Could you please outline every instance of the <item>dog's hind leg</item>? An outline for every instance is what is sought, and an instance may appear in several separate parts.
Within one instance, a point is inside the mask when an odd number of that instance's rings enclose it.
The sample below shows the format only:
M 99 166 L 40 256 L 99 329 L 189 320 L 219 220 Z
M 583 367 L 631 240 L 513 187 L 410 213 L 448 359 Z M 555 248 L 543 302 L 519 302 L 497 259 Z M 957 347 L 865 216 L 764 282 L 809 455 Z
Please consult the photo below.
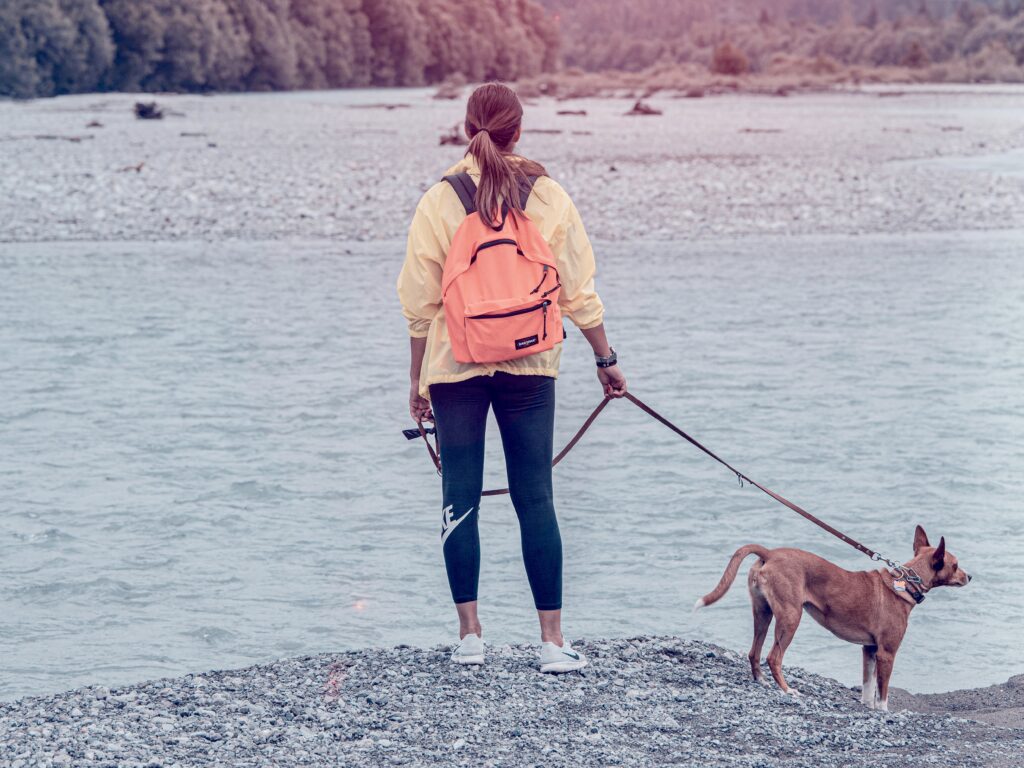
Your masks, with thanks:
M 767 684 L 761 668 L 761 653 L 768 630 L 773 618 L 773 612 L 768 602 L 755 585 L 753 569 L 751 569 L 751 574 L 748 581 L 753 613 L 754 631 L 753 641 L 748 657 L 750 662 L 753 679 L 761 684 Z
M 781 610 L 779 606 L 774 606 L 773 610 L 775 618 L 775 642 L 768 656 L 768 665 L 776 682 L 785 693 L 789 694 L 798 695 L 798 691 L 787 684 L 782 671 L 782 662 L 785 652 L 792 640 L 799 625 L 802 614 L 802 607 L 788 606 Z
M 863 680 L 861 698 L 862 703 L 872 709 L 875 707 L 876 684 L 877 676 L 876 658 L 877 646 L 863 646 L 862 650 L 863 662 Z

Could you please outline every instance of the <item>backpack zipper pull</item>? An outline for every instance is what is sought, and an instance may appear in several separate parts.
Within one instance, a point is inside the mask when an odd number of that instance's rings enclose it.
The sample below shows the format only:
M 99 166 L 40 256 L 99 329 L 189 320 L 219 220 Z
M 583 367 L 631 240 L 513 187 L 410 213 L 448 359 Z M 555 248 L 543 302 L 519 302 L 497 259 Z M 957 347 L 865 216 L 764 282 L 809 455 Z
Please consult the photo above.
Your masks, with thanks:
M 542 340 L 546 340 L 548 334 L 547 331 L 547 319 L 548 309 L 547 309 L 550 304 L 550 300 L 545 300 L 543 304 L 543 335 Z
M 549 268 L 548 265 L 544 265 L 543 268 L 542 278 L 536 287 L 531 291 L 531 295 L 537 293 L 545 282 Z

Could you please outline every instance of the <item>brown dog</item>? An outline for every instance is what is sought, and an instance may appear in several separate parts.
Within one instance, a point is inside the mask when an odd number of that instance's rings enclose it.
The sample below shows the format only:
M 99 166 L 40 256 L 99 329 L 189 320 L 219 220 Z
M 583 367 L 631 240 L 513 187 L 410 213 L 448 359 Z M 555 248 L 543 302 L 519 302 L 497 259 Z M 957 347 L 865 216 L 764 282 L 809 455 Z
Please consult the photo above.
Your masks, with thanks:
M 787 685 L 782 672 L 783 655 L 793 638 L 805 609 L 818 623 L 842 639 L 863 646 L 863 675 L 862 702 L 871 708 L 887 711 L 889 681 L 895 656 L 906 630 L 910 613 L 916 602 L 904 581 L 896 578 L 885 568 L 873 571 L 849 572 L 807 551 L 789 548 L 769 549 L 751 543 L 735 551 L 716 589 L 697 601 L 695 609 L 715 603 L 726 593 L 734 580 L 742 559 L 754 553 L 760 558 L 749 570 L 748 583 L 754 618 L 754 637 L 749 657 L 754 680 L 765 684 L 760 664 L 760 655 L 772 618 L 776 620 L 775 641 L 767 660 L 774 679 L 785 693 L 799 693 Z M 944 537 L 936 548 L 930 545 L 922 527 L 917 525 L 914 541 L 914 557 L 904 565 L 922 579 L 917 589 L 923 595 L 937 586 L 964 586 L 972 579 L 958 567 L 957 559 L 945 549 Z

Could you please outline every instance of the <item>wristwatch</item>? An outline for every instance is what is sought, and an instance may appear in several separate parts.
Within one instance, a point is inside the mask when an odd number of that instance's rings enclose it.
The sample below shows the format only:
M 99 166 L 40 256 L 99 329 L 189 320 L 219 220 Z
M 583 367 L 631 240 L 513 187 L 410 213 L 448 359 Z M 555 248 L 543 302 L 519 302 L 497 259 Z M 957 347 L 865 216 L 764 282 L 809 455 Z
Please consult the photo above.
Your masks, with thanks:
M 607 356 L 602 356 L 595 354 L 595 361 L 598 368 L 608 368 L 617 365 L 617 355 L 614 349 L 610 347 L 610 354 Z

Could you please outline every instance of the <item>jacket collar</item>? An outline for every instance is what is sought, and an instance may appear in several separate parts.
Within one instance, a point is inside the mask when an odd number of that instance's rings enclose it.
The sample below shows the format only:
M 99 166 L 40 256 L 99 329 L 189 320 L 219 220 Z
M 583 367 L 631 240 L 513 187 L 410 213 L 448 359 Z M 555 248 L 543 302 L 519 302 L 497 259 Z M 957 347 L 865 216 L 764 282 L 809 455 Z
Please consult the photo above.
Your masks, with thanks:
M 446 171 L 444 175 L 453 175 L 462 172 L 466 172 L 475 177 L 479 177 L 481 171 L 478 163 L 475 157 L 467 152 L 462 159 Z M 509 156 L 514 164 L 522 161 L 520 156 L 514 154 Z
M 480 169 L 476 159 L 473 155 L 467 153 L 462 159 L 446 171 L 444 175 L 453 175 L 462 172 L 467 172 L 472 176 L 479 177 L 480 173 Z

